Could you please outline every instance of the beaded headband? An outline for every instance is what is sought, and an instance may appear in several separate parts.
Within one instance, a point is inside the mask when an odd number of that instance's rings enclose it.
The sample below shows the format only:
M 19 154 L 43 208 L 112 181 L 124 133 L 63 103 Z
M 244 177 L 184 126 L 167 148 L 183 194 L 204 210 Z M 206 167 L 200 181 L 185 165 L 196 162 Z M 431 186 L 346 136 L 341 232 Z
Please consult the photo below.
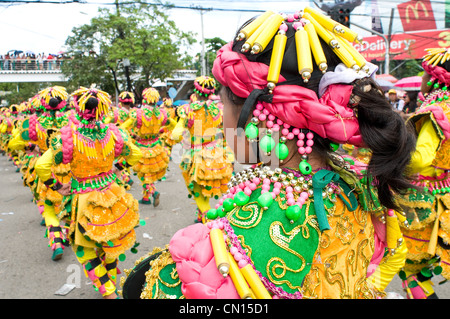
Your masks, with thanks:
M 353 47 L 352 42 L 361 42 L 362 38 L 355 32 L 309 7 L 292 15 L 279 14 L 268 11 L 258 17 L 239 31 L 236 41 L 244 41 L 241 49 L 242 53 L 258 54 L 264 50 L 275 35 L 267 79 L 269 92 L 272 93 L 278 82 L 287 40 L 286 32 L 290 29 L 287 22 L 291 24 L 295 31 L 295 39 L 297 54 L 298 70 L 304 82 L 309 82 L 313 68 L 313 56 L 317 66 L 324 74 L 327 70 L 327 60 L 320 43 L 319 37 L 331 47 L 333 51 L 346 66 L 357 71 L 362 70 L 368 73 L 369 69 L 363 56 Z
M 450 48 L 430 48 L 426 49 L 427 54 L 423 58 L 422 62 L 422 66 L 427 74 L 428 73 L 431 77 L 427 84 L 428 86 L 432 86 L 435 90 L 430 93 L 426 93 L 423 95 L 421 91 L 419 94 L 419 100 L 423 102 L 424 105 L 432 103 L 439 102 L 443 100 L 448 100 L 449 98 L 448 86 L 450 85 L 450 72 L 446 70 L 443 66 L 443 64 L 450 60 Z
M 200 96 L 204 96 L 206 97 L 210 95 L 210 94 L 214 94 L 215 90 L 215 86 L 216 82 L 215 82 L 214 78 L 207 76 L 200 76 L 195 79 L 194 84 L 194 92 Z
M 450 85 L 450 74 L 447 70 L 440 66 L 441 65 L 450 60 L 450 48 L 434 48 L 425 50 L 428 52 L 423 58 L 422 65 L 427 73 L 431 75 L 430 83 L 429 81 L 427 85 L 431 85 L 437 79 L 437 84 L 436 88 L 442 84 L 446 86 Z
M 65 87 L 59 86 L 52 86 L 54 87 L 49 87 L 40 91 L 38 94 L 39 99 L 42 106 L 46 109 L 59 109 L 63 108 L 66 104 L 66 100 L 68 99 L 68 94 Z M 51 98 L 58 98 L 58 96 L 61 100 L 61 101 L 56 108 L 51 108 L 49 104 Z
M 98 121 L 102 116 L 108 112 L 109 107 L 111 103 L 108 93 L 98 89 L 92 88 L 80 87 L 79 89 L 72 93 L 73 98 L 73 102 L 75 106 L 80 113 L 85 113 L 85 106 L 87 101 L 92 97 L 96 98 L 98 101 L 98 105 L 95 111 L 95 117 Z
M 119 94 L 119 101 L 123 103 L 135 103 L 135 101 L 134 94 L 132 92 L 124 91 Z
M 154 104 L 159 101 L 160 97 L 160 95 L 158 91 L 154 88 L 150 87 L 143 90 L 142 94 L 143 98 L 143 103 L 146 104 Z

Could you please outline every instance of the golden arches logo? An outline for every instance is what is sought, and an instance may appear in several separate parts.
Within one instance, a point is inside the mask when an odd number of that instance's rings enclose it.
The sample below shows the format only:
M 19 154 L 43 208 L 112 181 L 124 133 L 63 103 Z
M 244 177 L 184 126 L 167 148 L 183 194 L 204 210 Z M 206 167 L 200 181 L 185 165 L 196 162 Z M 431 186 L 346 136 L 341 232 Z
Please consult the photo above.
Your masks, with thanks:
M 425 17 L 428 17 L 429 15 L 428 11 L 425 5 L 422 1 L 417 1 L 414 5 L 412 4 L 408 4 L 406 7 L 405 12 L 406 22 L 409 23 L 410 23 L 409 11 L 412 10 L 415 19 L 416 21 L 419 17 L 419 6 L 420 4 L 425 15 Z

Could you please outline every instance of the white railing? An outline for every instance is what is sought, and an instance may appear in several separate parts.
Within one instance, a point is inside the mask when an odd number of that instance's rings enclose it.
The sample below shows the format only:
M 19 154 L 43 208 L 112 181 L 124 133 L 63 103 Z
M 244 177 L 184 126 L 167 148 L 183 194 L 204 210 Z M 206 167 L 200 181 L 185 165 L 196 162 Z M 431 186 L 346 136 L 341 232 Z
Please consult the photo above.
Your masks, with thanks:
M 60 71 L 64 60 L 54 59 L 38 59 L 16 58 L 10 59 L 0 59 L 0 71 Z

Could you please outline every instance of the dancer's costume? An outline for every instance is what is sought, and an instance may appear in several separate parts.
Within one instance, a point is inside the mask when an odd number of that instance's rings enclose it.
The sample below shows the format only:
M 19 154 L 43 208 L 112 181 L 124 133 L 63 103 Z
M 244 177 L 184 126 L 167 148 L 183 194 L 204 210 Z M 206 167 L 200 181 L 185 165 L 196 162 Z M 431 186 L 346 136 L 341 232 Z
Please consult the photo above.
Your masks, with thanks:
M 112 106 L 105 121 L 106 124 L 111 123 L 117 124 L 121 124 L 127 120 L 129 116 L 130 109 L 134 106 L 135 100 L 134 93 L 125 91 L 120 93 L 118 98 L 119 102 L 119 106 Z M 129 104 L 129 108 L 125 107 Z
M 116 170 L 136 163 L 142 154 L 132 143 L 128 134 L 113 124 L 106 125 L 102 123 L 102 118 L 107 111 L 110 103 L 108 95 L 99 89 L 82 87 L 72 94 L 79 116 L 79 124 L 71 123 L 60 130 L 60 134 L 50 136 L 50 147 L 36 164 L 37 173 L 44 182 L 52 181 L 51 187 L 60 190 L 63 186 L 61 182 L 53 180 L 51 172 L 52 163 L 70 165 L 72 174 L 70 181 L 70 195 L 65 197 L 64 216 L 70 223 L 68 238 L 79 261 L 83 265 L 87 275 L 104 297 L 115 292 L 118 259 L 123 260 L 125 252 L 135 245 L 135 227 L 139 224 L 138 204 L 131 194 L 126 193 L 124 189 L 116 183 Z M 98 107 L 87 108 L 90 100 L 98 100 Z M 127 162 L 113 165 L 114 160 L 122 156 Z
M 197 205 L 197 222 L 205 221 L 205 214 L 211 208 L 209 202 L 211 197 L 218 199 L 228 188 L 227 184 L 230 180 L 233 170 L 232 162 L 230 158 L 221 127 L 222 123 L 222 108 L 221 101 L 209 98 L 215 93 L 215 80 L 207 76 L 200 76 L 194 81 L 195 93 L 191 97 L 191 103 L 181 106 L 177 110 L 179 118 L 177 125 L 172 132 L 172 138 L 176 139 L 184 129 L 189 133 L 184 136 L 182 141 L 183 149 L 180 166 L 185 183 L 189 191 L 189 196 L 194 198 Z
M 118 125 L 123 124 L 129 117 L 130 112 L 135 103 L 135 98 L 132 92 L 125 91 L 120 93 L 118 98 L 119 102 L 119 106 L 111 106 L 109 113 L 104 122 L 106 124 L 112 123 Z M 128 167 L 121 170 L 119 182 L 124 185 L 125 189 L 129 190 L 133 182 L 131 176 L 131 172 Z M 117 161 L 119 162 L 124 161 L 120 157 Z
M 17 165 L 17 154 L 18 150 L 9 148 L 8 145 L 13 136 L 13 131 L 15 127 L 17 119 L 18 121 L 19 109 L 19 105 L 14 104 L 9 107 L 4 116 L 0 125 L 1 143 L 1 147 L 4 152 L 8 155 L 10 161 L 13 161 L 14 165 Z
M 173 137 L 173 125 L 166 125 L 161 128 L 160 133 L 160 137 L 164 147 L 165 147 L 170 158 L 173 146 L 181 141 L 181 139 Z M 164 108 L 168 118 L 172 121 L 177 122 L 178 117 L 176 111 L 177 110 L 173 105 L 173 101 L 169 98 L 164 98 L 161 107 Z
M 376 191 L 338 155 L 333 156 L 326 167 L 313 172 L 307 160 L 317 134 L 339 144 L 363 145 L 357 118 L 349 106 L 354 80 L 374 73 L 377 69 L 344 44 L 346 39 L 325 29 L 338 24 L 310 8 L 305 8 L 302 21 L 300 13 L 285 17 L 270 11 L 258 17 L 240 31 L 236 42 L 228 44 L 218 51 L 213 70 L 214 77 L 224 86 L 228 87 L 238 96 L 247 98 L 237 128 L 245 127 L 245 135 L 251 142 L 259 138 L 258 145 L 262 153 L 273 153 L 279 161 L 285 159 L 290 155 L 285 142 L 296 137 L 302 160 L 298 168 L 273 168 L 258 165 L 232 176 L 228 191 L 215 208 L 208 211 L 206 224 L 198 223 L 178 231 L 164 249 L 156 248 L 148 255 L 139 260 L 123 282 L 123 297 L 128 298 L 361 298 L 377 298 L 384 295 L 367 280 L 369 266 L 376 266 L 377 261 L 383 257 L 385 245 L 377 239 L 374 221 L 389 215 L 377 201 Z M 315 92 L 298 85 L 276 85 L 280 75 L 287 33 L 297 38 L 298 59 L 311 57 L 310 48 L 319 54 L 321 50 L 316 30 L 333 42 L 342 41 L 341 50 L 335 50 L 350 60 L 340 56 L 342 62 L 330 75 L 329 81 L 318 98 Z M 262 51 L 260 39 L 267 44 L 276 33 L 270 65 L 249 61 L 251 55 L 239 53 L 252 49 L 257 53 Z M 260 35 L 251 49 L 252 32 Z M 259 122 L 264 122 L 268 130 L 259 133 Z M 311 73 L 305 71 L 300 74 L 307 81 Z M 345 34 L 355 40 L 356 34 L 348 30 Z M 325 71 L 327 66 L 323 59 L 319 67 Z M 245 123 L 253 110 L 253 117 L 249 124 Z M 305 28 L 312 33 L 309 43 Z M 365 70 L 358 73 L 355 68 Z
M 60 86 L 53 86 L 40 91 L 38 95 L 41 105 L 45 110 L 41 115 L 34 114 L 28 119 L 22 122 L 16 134 L 9 144 L 10 149 L 23 149 L 31 143 L 38 149 L 41 157 L 50 147 L 49 141 L 52 135 L 58 132 L 63 127 L 67 126 L 70 122 L 66 112 L 68 94 L 65 88 Z M 57 260 L 61 258 L 63 253 L 64 248 L 67 244 L 63 230 L 60 224 L 60 220 L 58 216 L 61 212 L 63 196 L 54 189 L 51 188 L 49 182 L 45 183 L 38 177 L 34 182 L 36 184 L 38 196 L 37 204 L 40 212 L 44 217 L 50 246 L 53 252 L 52 259 Z M 67 163 L 55 163 L 51 168 L 52 179 L 58 180 L 62 183 L 66 183 L 70 181 L 71 177 L 70 165 Z M 49 104 L 52 98 L 58 99 L 58 104 L 54 107 Z
M 143 204 L 151 204 L 150 196 L 152 197 L 154 206 L 159 205 L 159 198 L 160 194 L 156 190 L 154 183 L 164 177 L 169 163 L 169 156 L 166 150 L 163 146 L 159 134 L 161 127 L 166 125 L 170 122 L 164 109 L 157 106 L 156 103 L 159 99 L 159 94 L 157 90 L 153 88 L 148 88 L 143 91 L 143 104 L 141 108 L 136 108 L 131 111 L 129 119 L 122 124 L 123 128 L 131 130 L 135 145 L 140 148 L 143 156 L 132 168 L 137 174 L 143 188 L 143 197 L 139 202 Z
M 35 144 L 28 142 L 25 146 L 23 150 L 24 151 L 20 150 L 21 154 L 20 161 L 20 170 L 22 174 L 23 182 L 24 186 L 29 188 L 33 196 L 33 200 L 36 204 L 39 199 L 39 194 L 37 191 L 37 177 L 34 169 L 34 165 L 40 155 L 39 151 Z M 22 123 L 30 118 L 34 114 L 37 112 L 37 109 L 31 99 L 30 100 L 21 104 L 23 106 L 21 119 L 17 122 L 16 127 L 12 135 L 13 137 L 19 134 Z M 40 105 L 40 102 L 37 103 Z
M 407 121 L 413 123 L 418 135 L 415 152 L 411 161 L 411 173 L 418 176 L 416 184 L 421 187 L 398 199 L 406 214 L 408 227 L 402 228 L 408 248 L 407 261 L 400 276 L 404 281 L 404 286 L 409 298 L 436 298 L 430 279 L 433 275 L 441 274 L 446 280 L 450 279 L 450 258 L 449 254 L 450 232 L 450 141 L 450 113 L 449 92 L 447 88 L 450 84 L 450 73 L 441 65 L 449 60 L 450 54 L 448 49 L 444 48 L 437 49 L 427 49 L 428 53 L 424 58 L 422 65 L 427 73 L 431 75 L 431 79 L 428 84 L 435 90 L 422 97 L 422 103 L 420 107 Z

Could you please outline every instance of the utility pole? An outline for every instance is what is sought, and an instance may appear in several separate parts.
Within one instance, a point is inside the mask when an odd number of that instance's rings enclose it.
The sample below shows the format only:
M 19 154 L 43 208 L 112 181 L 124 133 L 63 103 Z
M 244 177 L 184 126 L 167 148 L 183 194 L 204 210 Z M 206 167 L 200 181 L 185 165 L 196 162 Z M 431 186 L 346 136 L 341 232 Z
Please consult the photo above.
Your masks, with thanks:
M 201 61 L 201 75 L 204 76 L 206 75 L 206 68 L 205 49 L 205 43 L 204 32 L 203 13 L 203 8 L 200 9 L 201 21 L 201 32 L 202 42 Z
M 210 11 L 213 9 L 209 8 L 205 8 L 198 6 L 191 6 L 192 9 L 200 11 L 201 25 L 201 36 L 202 40 L 201 41 L 202 45 L 201 58 L 201 76 L 205 76 L 207 72 L 206 61 L 205 37 L 204 36 L 204 25 L 203 16 L 205 11 Z
M 124 58 L 122 62 L 123 62 L 124 69 L 127 83 L 127 91 L 130 92 L 132 91 L 132 87 L 130 78 L 130 74 L 129 70 L 130 62 L 128 58 Z M 120 17 L 119 4 L 119 0 L 115 0 L 116 12 L 117 16 Z M 122 39 L 126 38 L 125 37 L 123 31 L 121 27 L 118 28 L 119 37 Z

